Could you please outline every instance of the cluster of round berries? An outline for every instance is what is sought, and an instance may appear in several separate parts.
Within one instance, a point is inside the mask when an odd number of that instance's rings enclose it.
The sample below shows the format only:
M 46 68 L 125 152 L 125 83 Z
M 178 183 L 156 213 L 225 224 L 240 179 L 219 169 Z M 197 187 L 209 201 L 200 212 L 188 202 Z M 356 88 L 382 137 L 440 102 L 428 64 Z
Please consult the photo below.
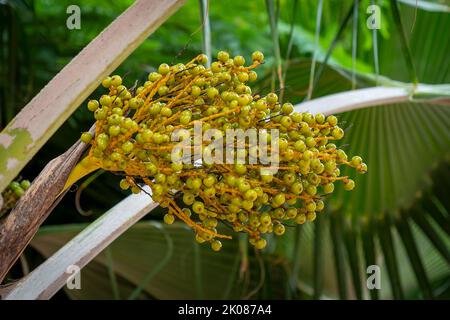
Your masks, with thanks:
M 29 180 L 23 180 L 21 181 L 14 181 L 9 184 L 9 186 L 5 189 L 1 195 L 3 199 L 3 205 L 0 205 L 0 217 L 2 216 L 14 207 L 19 199 L 31 185 Z
M 170 225 L 177 217 L 193 228 L 198 242 L 209 242 L 213 250 L 218 251 L 222 245 L 218 239 L 232 237 L 216 232 L 219 220 L 236 232 L 248 232 L 250 244 L 259 249 L 266 247 L 265 233 L 283 234 L 290 220 L 300 224 L 313 220 L 324 207 L 323 196 L 333 192 L 335 182 L 341 181 L 346 190 L 353 190 L 355 183 L 346 176 L 340 176 L 339 164 L 356 168 L 361 173 L 367 172 L 367 167 L 358 156 L 348 159 L 346 153 L 332 142 L 344 137 L 344 132 L 338 125 L 338 119 L 334 116 L 326 117 L 322 114 L 296 113 L 291 103 L 280 103 L 275 92 L 263 96 L 253 93 L 249 85 L 258 78 L 254 69 L 264 61 L 264 55 L 260 52 L 253 52 L 251 65 L 246 66 L 244 57 L 238 56 L 231 58 L 227 52 L 221 51 L 210 68 L 206 68 L 207 57 L 202 54 L 186 64 L 160 65 L 157 72 L 149 73 L 147 82 L 136 88 L 128 88 L 123 85 L 121 77 L 117 75 L 104 79 L 102 85 L 110 91 L 98 100 L 90 100 L 87 106 L 97 120 L 95 135 L 86 132 L 80 137 L 83 142 L 91 144 L 89 154 L 83 161 L 84 165 L 95 166 L 124 175 L 120 183 L 121 189 L 130 189 L 135 193 L 140 192 L 142 183 L 151 186 L 153 199 L 169 210 L 163 220 Z M 267 143 L 266 151 L 255 146 L 236 151 L 247 160 L 254 154 L 271 152 L 272 139 L 277 139 L 279 161 L 276 166 L 233 162 L 229 163 L 182 162 L 173 160 L 173 150 L 176 145 L 170 138 L 177 128 L 186 130 L 181 140 L 195 140 L 187 148 L 191 149 L 200 148 L 203 153 L 210 147 L 203 141 L 196 141 L 194 137 L 194 128 L 197 123 L 202 123 L 202 130 L 215 129 L 224 136 L 227 129 L 244 129 L 255 128 L 264 132 Z M 230 142 L 216 136 L 213 141 L 225 144 Z M 272 129 L 277 129 L 280 133 L 276 138 L 271 135 Z

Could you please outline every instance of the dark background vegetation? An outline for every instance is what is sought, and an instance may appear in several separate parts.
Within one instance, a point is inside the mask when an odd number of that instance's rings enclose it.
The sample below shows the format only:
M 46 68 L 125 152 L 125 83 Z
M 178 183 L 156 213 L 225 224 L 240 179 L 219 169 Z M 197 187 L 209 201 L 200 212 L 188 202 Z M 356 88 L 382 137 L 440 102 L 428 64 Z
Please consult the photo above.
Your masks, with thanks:
M 247 248 L 245 239 L 241 238 L 225 243 L 223 252 L 215 253 L 194 243 L 192 233 L 180 224 L 158 228 L 163 210 L 156 210 L 115 242 L 82 271 L 83 290 L 61 291 L 57 298 L 192 298 L 296 298 L 448 298 L 450 293 L 450 227 L 448 191 L 449 177 L 449 107 L 415 102 L 344 113 L 339 119 L 346 129 L 345 145 L 349 154 L 361 154 L 369 166 L 369 173 L 356 179 L 358 188 L 350 194 L 338 191 L 329 200 L 329 210 L 314 223 L 292 229 L 281 239 L 270 239 L 271 245 L 260 255 Z M 279 88 L 274 68 L 280 63 L 286 75 L 286 99 L 297 104 L 305 99 L 310 77 L 311 61 L 315 52 L 317 60 L 314 97 L 357 88 L 387 83 L 391 80 L 411 82 L 415 75 L 422 84 L 450 84 L 450 16 L 445 1 L 418 1 L 428 6 L 416 8 L 407 0 L 398 3 L 401 21 L 392 14 L 394 1 L 374 1 L 381 6 L 382 28 L 375 33 L 378 50 L 374 51 L 374 33 L 366 27 L 366 8 L 372 1 L 358 1 L 357 17 L 352 10 L 353 0 L 324 1 L 318 47 L 314 47 L 318 4 L 316 0 L 213 1 L 208 6 L 213 55 L 222 49 L 248 58 L 254 50 L 264 51 L 267 61 L 259 70 L 258 90 L 267 91 Z M 129 0 L 112 1 L 74 0 L 0 0 L 0 129 L 4 127 L 76 54 L 133 2 Z M 83 228 L 127 195 L 117 187 L 119 178 L 109 173 L 98 174 L 82 193 L 79 205 L 91 214 L 81 214 L 75 204 L 75 192 L 69 193 L 55 209 L 22 260 L 10 274 L 9 280 L 22 276 L 24 268 L 35 266 Z M 143 82 L 148 74 L 164 62 L 170 63 L 187 61 L 202 51 L 202 34 L 199 1 L 190 0 L 139 47 L 115 72 L 123 76 L 128 87 L 136 80 Z M 51 159 L 66 151 L 93 122 L 92 115 L 83 104 L 44 146 L 20 174 L 32 180 Z M 376 263 L 382 267 L 382 290 L 368 292 L 365 288 L 366 266 Z M 66 8 L 73 3 L 81 7 L 81 30 L 68 30 Z M 411 55 L 405 54 L 399 24 L 404 28 Z M 352 39 L 357 34 L 357 55 L 352 58 Z M 100 87 L 90 97 L 96 98 L 103 93 Z M 408 68 L 407 59 L 412 60 L 416 70 Z M 276 35 L 270 23 L 276 21 Z M 352 78 L 352 66 L 356 66 L 355 74 Z

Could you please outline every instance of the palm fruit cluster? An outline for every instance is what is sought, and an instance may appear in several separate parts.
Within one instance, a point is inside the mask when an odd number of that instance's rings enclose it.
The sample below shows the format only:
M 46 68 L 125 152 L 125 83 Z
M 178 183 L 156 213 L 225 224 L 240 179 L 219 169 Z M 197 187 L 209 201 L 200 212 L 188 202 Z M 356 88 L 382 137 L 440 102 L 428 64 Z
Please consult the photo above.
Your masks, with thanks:
M 161 64 L 156 72 L 151 72 L 143 86 L 128 89 L 118 75 L 105 78 L 101 84 L 109 91 L 98 99 L 89 101 L 87 106 L 94 114 L 96 125 L 95 134 L 83 133 L 80 140 L 91 145 L 89 155 L 80 163 L 88 167 L 102 168 L 125 176 L 120 182 L 120 187 L 138 193 L 144 183 L 151 188 L 153 199 L 168 210 L 163 220 L 171 225 L 177 217 L 194 229 L 198 243 L 208 242 L 216 252 L 223 246 L 219 239 L 226 239 L 232 236 L 218 233 L 217 228 L 220 221 L 236 232 L 246 232 L 249 236 L 249 242 L 258 249 L 263 249 L 267 244 L 263 235 L 272 232 L 279 236 L 285 232 L 285 226 L 291 223 L 301 224 L 315 219 L 317 213 L 324 209 L 324 196 L 333 192 L 336 183 L 343 184 L 343 189 L 352 190 L 356 184 L 349 177 L 340 175 L 339 165 L 351 166 L 361 173 L 366 172 L 367 167 L 359 156 L 348 159 L 347 154 L 333 143 L 344 136 L 344 132 L 338 125 L 338 119 L 333 115 L 326 117 L 322 114 L 296 113 L 291 103 L 280 103 L 275 92 L 264 96 L 254 93 L 249 85 L 258 78 L 254 69 L 263 63 L 264 57 L 261 52 L 253 52 L 252 63 L 246 66 L 244 56 L 231 57 L 227 52 L 221 51 L 210 67 L 205 67 L 208 58 L 202 54 L 185 64 L 179 63 L 172 66 Z M 265 131 L 267 141 L 272 140 L 268 129 L 278 129 L 279 162 L 274 173 L 262 170 L 263 165 L 231 163 L 180 163 L 172 160 L 171 153 L 176 143 L 170 140 L 174 130 L 182 128 L 188 131 L 181 139 L 193 138 L 194 124 L 201 122 L 203 131 L 213 128 L 225 133 L 227 129 L 242 129 L 255 128 Z M 190 148 L 200 147 L 204 152 L 208 147 L 204 141 L 194 142 Z M 240 151 L 248 160 L 249 153 L 259 151 L 254 149 Z
M 0 210 L 0 217 L 4 215 L 14 207 L 19 199 L 24 195 L 25 191 L 29 188 L 31 184 L 29 180 L 23 180 L 19 181 L 15 181 L 11 182 L 8 186 L 2 193 L 0 196 Z

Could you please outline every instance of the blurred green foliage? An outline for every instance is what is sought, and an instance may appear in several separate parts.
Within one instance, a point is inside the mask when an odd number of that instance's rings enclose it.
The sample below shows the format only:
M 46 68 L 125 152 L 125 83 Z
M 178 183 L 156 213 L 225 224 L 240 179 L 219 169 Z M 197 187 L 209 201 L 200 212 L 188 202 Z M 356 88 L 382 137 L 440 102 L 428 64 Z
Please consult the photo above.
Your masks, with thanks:
M 271 244 L 261 258 L 247 249 L 244 241 L 237 239 L 225 244 L 225 253 L 217 255 L 198 248 L 191 242 L 191 235 L 179 225 L 163 228 L 156 233 L 153 222 L 142 222 L 116 241 L 105 252 L 85 268 L 85 276 L 92 285 L 82 292 L 59 294 L 63 298 L 117 298 L 114 282 L 118 282 L 121 299 L 133 293 L 139 298 L 241 298 L 249 295 L 253 298 L 379 298 L 405 298 L 431 297 L 446 298 L 450 297 L 449 202 L 445 193 L 449 183 L 448 157 L 450 115 L 447 106 L 412 103 L 346 113 L 339 119 L 345 123 L 349 153 L 362 154 L 369 164 L 369 175 L 358 178 L 359 188 L 352 194 L 337 193 L 330 201 L 332 209 L 316 223 L 289 230 L 284 238 L 271 240 Z M 354 4 L 353 0 L 331 0 L 324 3 L 318 47 L 314 46 L 318 0 L 275 0 L 272 14 L 277 23 L 283 70 L 287 68 L 285 97 L 294 103 L 301 102 L 306 96 L 312 57 L 315 51 L 318 62 L 317 70 L 323 68 L 312 98 L 352 89 L 351 70 L 355 64 L 357 73 L 375 76 L 374 33 L 366 27 L 366 8 L 374 2 L 380 5 L 382 26 L 377 33 L 379 74 L 402 82 L 412 82 L 395 25 L 399 22 L 391 13 L 390 1 L 360 0 L 356 28 L 352 30 L 355 17 L 351 16 L 347 24 L 342 23 Z M 134 1 L 128 0 L 0 0 L 0 129 L 81 50 Z M 268 13 L 265 0 L 246 1 L 209 1 L 212 52 L 224 50 L 247 57 L 255 50 L 263 51 L 268 59 L 259 71 L 260 81 L 256 90 L 265 91 L 278 88 L 278 80 L 274 72 L 275 58 Z M 198 1 L 190 0 L 139 47 L 116 71 L 123 76 L 127 85 L 145 81 L 147 74 L 163 63 L 184 62 L 201 52 L 202 31 Z M 450 83 L 450 17 L 448 12 L 417 9 L 403 1 L 399 4 L 402 21 L 420 83 Z M 49 217 L 41 234 L 26 252 L 30 265 L 35 266 L 82 228 L 83 224 L 68 229 L 64 225 L 90 222 L 127 195 L 118 188 L 118 177 L 111 174 L 101 174 L 82 192 L 80 204 L 84 210 L 91 210 L 93 215 L 83 216 L 76 210 L 74 192 L 68 194 Z M 66 151 L 93 122 L 91 113 L 82 105 L 39 152 L 22 172 L 22 176 L 33 179 L 51 159 Z M 388 276 L 383 278 L 383 290 L 378 294 L 364 291 L 365 267 L 373 262 L 386 266 Z M 74 4 L 81 7 L 81 30 L 68 30 L 66 8 Z M 171 240 L 176 246 L 163 269 L 156 262 L 163 259 Z M 163 210 L 157 209 L 146 220 L 161 220 Z M 375 85 L 356 76 L 356 87 Z M 352 42 L 357 29 L 356 60 L 352 58 Z M 21 274 L 19 265 L 10 273 L 10 278 L 18 278 Z M 179 271 L 179 266 L 184 265 L 195 273 Z M 222 286 L 228 288 L 228 296 L 220 295 Z M 100 88 L 91 94 L 96 99 L 102 92 Z M 332 54 L 326 65 L 322 64 L 328 52 Z M 214 281 L 215 274 L 220 276 L 220 286 Z M 287 60 L 289 42 L 293 48 Z M 420 0 L 432 6 L 436 2 Z M 111 279 L 111 269 L 118 275 Z M 336 38 L 341 26 L 344 32 Z

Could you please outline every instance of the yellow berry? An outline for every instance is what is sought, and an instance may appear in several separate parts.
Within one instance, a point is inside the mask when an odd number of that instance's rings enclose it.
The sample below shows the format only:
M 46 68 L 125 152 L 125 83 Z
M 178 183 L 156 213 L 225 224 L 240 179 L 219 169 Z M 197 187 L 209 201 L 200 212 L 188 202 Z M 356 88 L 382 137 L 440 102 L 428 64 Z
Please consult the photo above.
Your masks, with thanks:
M 284 234 L 285 233 L 285 229 L 284 225 L 280 224 L 278 224 L 274 226 L 273 230 L 276 235 L 280 236 Z
M 88 109 L 89 110 L 93 112 L 97 110 L 99 106 L 99 102 L 96 100 L 90 100 L 87 105 Z
M 211 247 L 215 252 L 220 251 L 222 247 L 222 243 L 218 240 L 215 240 L 211 242 Z
M 255 243 L 255 248 L 260 250 L 265 248 L 267 244 L 267 241 L 264 239 L 262 238 L 258 240 Z
M 226 62 L 227 62 L 229 58 L 229 54 L 228 53 L 224 51 L 220 51 L 217 56 L 218 60 L 225 63 Z
M 234 65 L 239 66 L 243 66 L 245 63 L 245 58 L 242 56 L 237 56 L 233 58 Z
M 92 134 L 89 132 L 85 132 L 83 133 L 82 134 L 80 140 L 85 143 L 87 144 L 88 143 L 92 140 Z
M 305 214 L 298 214 L 295 220 L 297 224 L 303 224 L 306 222 L 306 218 L 307 219 Z
M 170 72 L 170 68 L 168 64 L 164 63 L 159 66 L 158 71 L 161 75 L 165 75 L 169 73 Z
M 100 99 L 100 104 L 103 106 L 110 106 L 112 102 L 111 97 L 108 95 L 102 95 Z
M 129 188 L 130 186 L 127 180 L 126 179 L 122 179 L 120 182 L 120 188 L 124 190 L 130 189 Z
M 349 191 L 353 190 L 355 186 L 355 182 L 353 180 L 349 179 L 345 182 L 344 183 L 344 189 L 348 191 Z
M 115 87 L 117 87 L 121 85 L 122 83 L 122 78 L 118 75 L 113 75 L 111 78 L 111 82 L 110 84 Z
M 307 221 L 311 221 L 310 222 L 315 220 L 316 218 L 316 213 L 314 212 L 308 212 L 306 216 Z
M 262 63 L 264 59 L 264 55 L 263 53 L 259 51 L 256 51 L 252 53 L 252 60 L 254 61 L 258 61 L 256 62 Z
M 107 78 L 106 76 L 106 78 L 102 80 L 102 86 L 105 88 L 109 88 L 111 85 L 112 78 L 108 76 Z
M 173 224 L 175 220 L 175 219 L 174 215 L 170 214 L 165 214 L 164 217 L 164 222 L 169 225 Z

